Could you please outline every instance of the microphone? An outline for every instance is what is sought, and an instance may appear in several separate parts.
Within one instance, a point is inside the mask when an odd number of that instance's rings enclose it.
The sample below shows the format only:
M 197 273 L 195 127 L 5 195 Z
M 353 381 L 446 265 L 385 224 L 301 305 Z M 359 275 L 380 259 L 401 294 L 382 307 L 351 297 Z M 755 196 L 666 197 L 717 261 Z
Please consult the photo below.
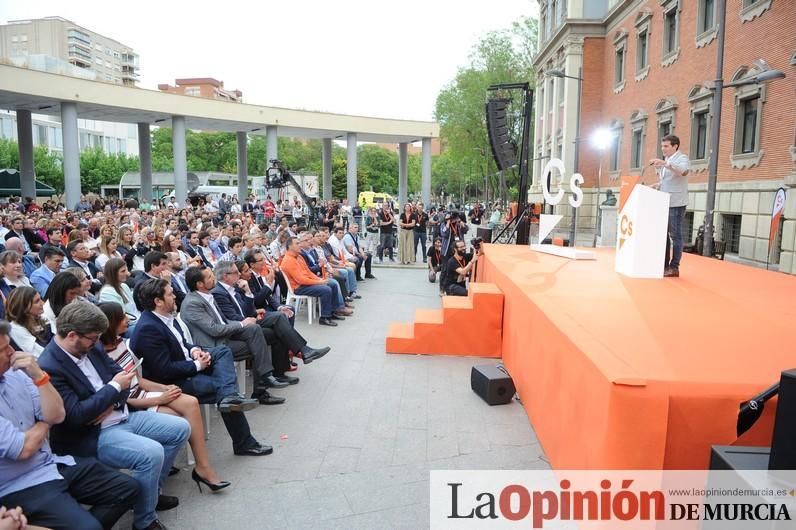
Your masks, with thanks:
M 654 162 L 650 162 L 649 164 L 643 167 L 641 172 L 640 179 L 642 185 L 646 185 L 644 181 L 644 174 L 646 170 L 650 167 L 654 166 Z

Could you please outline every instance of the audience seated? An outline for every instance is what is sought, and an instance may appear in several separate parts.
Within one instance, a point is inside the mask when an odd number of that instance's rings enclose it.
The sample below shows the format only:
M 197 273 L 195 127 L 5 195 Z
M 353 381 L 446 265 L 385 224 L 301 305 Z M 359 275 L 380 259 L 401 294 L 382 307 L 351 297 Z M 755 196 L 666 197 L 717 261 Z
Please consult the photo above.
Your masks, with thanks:
M 39 293 L 43 298 L 51 281 L 60 270 L 66 258 L 65 253 L 58 247 L 51 245 L 49 246 L 44 246 L 40 252 L 42 265 L 33 272 L 30 277 L 30 281 L 32 285 Z
M 215 277 L 213 271 L 209 269 L 190 268 L 186 274 L 186 281 L 190 292 L 186 297 L 180 312 L 181 318 L 188 326 L 195 343 L 204 347 L 226 345 L 233 351 L 235 359 L 253 358 L 255 388 L 252 398 L 258 399 L 262 404 L 271 405 L 284 403 L 284 398 L 270 395 L 266 388 L 282 388 L 288 386 L 287 382 L 279 381 L 274 375 L 274 367 L 271 350 L 255 318 L 247 318 L 240 321 L 230 321 L 225 318 L 218 306 L 211 292 L 215 285 Z
M 22 256 L 17 252 L 13 250 L 6 250 L 0 254 L 0 264 L 4 269 L 4 277 L 3 281 L 7 284 L 9 290 L 18 287 L 24 286 L 31 287 L 30 280 L 25 275 L 23 269 Z
M 51 283 L 44 298 L 45 302 L 43 311 L 43 317 L 50 327 L 51 333 L 57 334 L 57 318 L 63 308 L 78 298 L 83 289 L 81 282 L 74 274 L 65 271 L 57 274 Z
M 91 456 L 75 455 L 59 451 L 54 453 L 47 436 L 50 430 L 66 420 L 65 404 L 50 379 L 30 353 L 16 352 L 9 345 L 10 324 L 0 320 L 0 400 L 0 505 L 10 509 L 0 508 L 0 520 L 12 517 L 18 522 L 41 526 L 57 530 L 85 529 L 90 530 L 110 529 L 126 511 L 132 508 L 139 493 L 139 485 L 134 479 L 101 463 Z M 26 524 L 18 524 L 9 528 L 33 528 Z M 81 505 L 91 506 L 89 510 L 84 509 Z
M 231 350 L 225 346 L 212 347 L 206 349 L 187 342 L 184 337 L 184 331 L 173 315 L 176 305 L 172 287 L 164 280 L 150 279 L 139 286 L 139 296 L 144 308 L 135 333 L 131 340 L 131 350 L 144 359 L 143 374 L 147 379 L 163 384 L 173 384 L 179 386 L 185 393 L 196 396 L 201 401 L 209 400 L 216 404 L 233 443 L 233 452 L 237 455 L 261 456 L 273 453 L 273 448 L 259 443 L 252 435 L 244 412 L 257 406 L 257 401 L 240 395 Z
M 122 307 L 128 318 L 130 331 L 134 329 L 135 324 L 140 315 L 140 313 L 133 299 L 133 295 L 132 291 L 126 282 L 129 279 L 130 275 L 126 262 L 119 258 L 113 258 L 108 261 L 105 266 L 103 271 L 105 282 L 99 293 L 99 302 L 114 302 L 118 304 Z
M 40 356 L 52 337 L 50 329 L 43 317 L 44 309 L 44 302 L 36 290 L 31 287 L 18 287 L 11 292 L 7 299 L 5 308 L 6 318 L 11 324 L 10 337 L 20 350 L 33 354 L 36 359 Z
M 196 467 L 191 474 L 201 493 L 201 484 L 205 484 L 214 492 L 228 487 L 231 483 L 220 480 L 210 461 L 206 445 L 203 422 L 198 401 L 195 396 L 183 393 L 179 386 L 160 384 L 142 377 L 141 367 L 135 368 L 139 358 L 127 348 L 127 344 L 123 337 L 128 332 L 128 316 L 121 305 L 115 302 L 103 302 L 98 306 L 108 319 L 109 323 L 108 329 L 100 338 L 100 343 L 112 361 L 127 371 L 135 370 L 136 376 L 131 383 L 127 403 L 134 410 L 148 410 L 160 413 L 180 416 L 188 420 L 191 427 L 189 442 L 196 461 Z
M 162 494 L 161 489 L 178 449 L 189 438 L 190 426 L 183 418 L 146 411 L 130 411 L 126 403 L 134 372 L 126 372 L 110 360 L 106 353 L 95 346 L 99 338 L 108 329 L 108 320 L 99 308 L 89 303 L 72 303 L 63 309 L 57 317 L 58 332 L 39 359 L 40 366 L 49 374 L 65 405 L 66 417 L 64 422 L 53 427 L 50 438 L 54 451 L 80 456 L 95 457 L 110 467 L 130 469 L 141 490 L 134 504 L 134 529 L 164 529 L 155 512 L 157 505 L 162 509 L 175 508 L 179 500 Z

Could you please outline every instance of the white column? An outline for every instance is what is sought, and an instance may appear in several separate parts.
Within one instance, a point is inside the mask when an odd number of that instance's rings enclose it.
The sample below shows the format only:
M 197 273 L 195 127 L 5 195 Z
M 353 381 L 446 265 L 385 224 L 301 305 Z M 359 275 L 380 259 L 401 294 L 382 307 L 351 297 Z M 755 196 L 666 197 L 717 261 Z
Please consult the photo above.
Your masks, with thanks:
M 399 192 L 399 201 L 401 210 L 407 201 L 408 189 L 408 152 L 407 143 L 403 142 L 399 143 L 398 162 L 398 168 L 399 172 L 398 176 Z
M 20 189 L 23 200 L 27 197 L 36 198 L 35 177 L 33 151 L 33 142 L 31 112 L 28 110 L 18 110 L 16 113 L 19 158 L 20 170 Z
M 560 84 L 565 80 L 557 77 L 552 80 L 553 92 L 552 117 L 552 123 L 550 132 L 551 144 L 551 156 L 555 158 L 560 157 L 561 153 L 557 149 L 557 135 L 558 131 L 561 126 L 559 122 L 559 98 Z
M 356 133 L 347 133 L 347 198 L 350 205 L 353 205 L 357 203 L 357 137 Z
M 332 198 L 332 154 L 333 146 L 331 138 L 324 138 L 322 146 L 322 164 L 323 172 L 322 176 L 323 180 L 323 199 L 328 200 Z
M 61 102 L 61 113 L 63 148 L 63 164 L 65 195 L 65 200 L 67 208 L 74 209 L 80 199 L 81 193 L 80 170 L 80 156 L 78 139 L 77 110 L 76 103 L 70 102 Z
M 174 192 L 176 200 L 180 207 L 184 207 L 187 201 L 188 192 L 187 185 L 187 168 L 186 131 L 185 118 L 181 116 L 173 116 L 172 121 L 173 161 L 175 182 L 174 183 Z
M 271 167 L 270 160 L 278 159 L 278 131 L 277 126 L 266 126 L 266 151 L 267 157 L 266 164 L 266 168 Z
M 577 129 L 578 101 L 578 81 L 574 79 L 561 79 L 565 82 L 564 91 L 564 100 L 563 121 L 561 125 L 563 134 L 562 143 L 562 152 L 557 155 L 563 160 L 567 174 L 571 174 L 574 170 L 575 151 L 576 147 L 575 142 L 578 135 Z M 582 41 L 572 41 L 568 43 L 564 67 L 565 73 L 570 76 L 577 77 L 580 69 L 583 64 L 583 45 Z
M 239 130 L 236 134 L 237 138 L 237 176 L 238 180 L 237 185 L 238 192 L 237 193 L 239 202 L 242 206 L 247 199 L 248 193 L 248 170 L 247 147 L 247 133 Z
M 140 193 L 139 197 L 141 201 L 148 201 L 151 205 L 153 192 L 152 185 L 151 143 L 150 127 L 149 123 L 138 123 L 138 139 L 140 170 Z
M 544 145 L 543 140 L 543 115 L 544 117 L 543 98 L 541 87 L 545 85 L 541 74 L 537 82 L 536 89 L 534 93 L 534 125 L 533 123 L 534 135 L 531 147 L 531 159 L 536 159 L 540 158 L 542 153 L 538 149 L 539 145 Z M 545 160 L 535 160 L 533 168 L 531 191 L 533 193 L 541 193 L 541 171 L 544 166 Z
M 431 171 L 432 167 L 431 150 L 431 138 L 423 138 L 422 143 L 421 179 L 421 194 L 424 205 L 430 204 L 431 200 Z

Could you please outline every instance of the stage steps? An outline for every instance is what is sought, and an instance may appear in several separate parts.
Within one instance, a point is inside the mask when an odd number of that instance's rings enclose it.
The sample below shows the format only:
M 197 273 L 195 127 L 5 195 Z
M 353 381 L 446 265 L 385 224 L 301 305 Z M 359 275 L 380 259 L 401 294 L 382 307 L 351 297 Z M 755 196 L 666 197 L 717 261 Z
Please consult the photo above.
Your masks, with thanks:
M 500 358 L 502 349 L 503 294 L 494 283 L 474 283 L 469 285 L 469 295 L 465 297 L 443 296 L 441 309 L 417 309 L 414 323 L 395 322 L 390 325 L 386 340 L 386 349 L 387 353 L 476 356 Z

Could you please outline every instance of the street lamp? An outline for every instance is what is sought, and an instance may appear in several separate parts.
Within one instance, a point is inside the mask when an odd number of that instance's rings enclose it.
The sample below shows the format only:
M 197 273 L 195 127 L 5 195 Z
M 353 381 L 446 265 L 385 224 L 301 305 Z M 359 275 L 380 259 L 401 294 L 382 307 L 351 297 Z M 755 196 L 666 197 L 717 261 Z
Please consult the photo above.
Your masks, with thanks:
M 575 79 L 578 83 L 578 98 L 576 120 L 574 164 L 574 169 L 573 173 L 579 173 L 579 161 L 580 125 L 582 97 L 582 85 L 583 81 L 582 74 L 582 67 L 578 69 L 578 76 L 573 76 L 567 75 L 563 70 L 557 69 L 547 70 L 547 75 L 560 78 Z M 572 207 L 570 234 L 570 246 L 575 247 L 576 240 L 577 220 L 577 208 Z
M 596 248 L 597 243 L 598 229 L 601 236 L 601 212 L 599 198 L 600 200 L 601 177 L 602 163 L 605 151 L 608 149 L 613 141 L 613 134 L 608 128 L 600 128 L 595 130 L 591 137 L 591 143 L 594 148 L 598 150 L 600 154 L 599 161 L 597 181 L 595 227 L 593 241 L 593 247 Z
M 786 77 L 783 71 L 769 69 L 764 60 L 757 61 L 762 71 L 757 75 L 751 78 L 732 82 L 725 85 L 723 79 L 724 56 L 726 25 L 726 0 L 718 0 L 717 9 L 718 18 L 717 31 L 717 46 L 716 79 L 714 79 L 712 104 L 713 120 L 711 124 L 710 153 L 706 204 L 705 227 L 703 249 L 703 256 L 713 256 L 713 241 L 715 196 L 717 184 L 718 157 L 720 140 L 723 89 L 731 87 L 738 87 L 766 82 Z

